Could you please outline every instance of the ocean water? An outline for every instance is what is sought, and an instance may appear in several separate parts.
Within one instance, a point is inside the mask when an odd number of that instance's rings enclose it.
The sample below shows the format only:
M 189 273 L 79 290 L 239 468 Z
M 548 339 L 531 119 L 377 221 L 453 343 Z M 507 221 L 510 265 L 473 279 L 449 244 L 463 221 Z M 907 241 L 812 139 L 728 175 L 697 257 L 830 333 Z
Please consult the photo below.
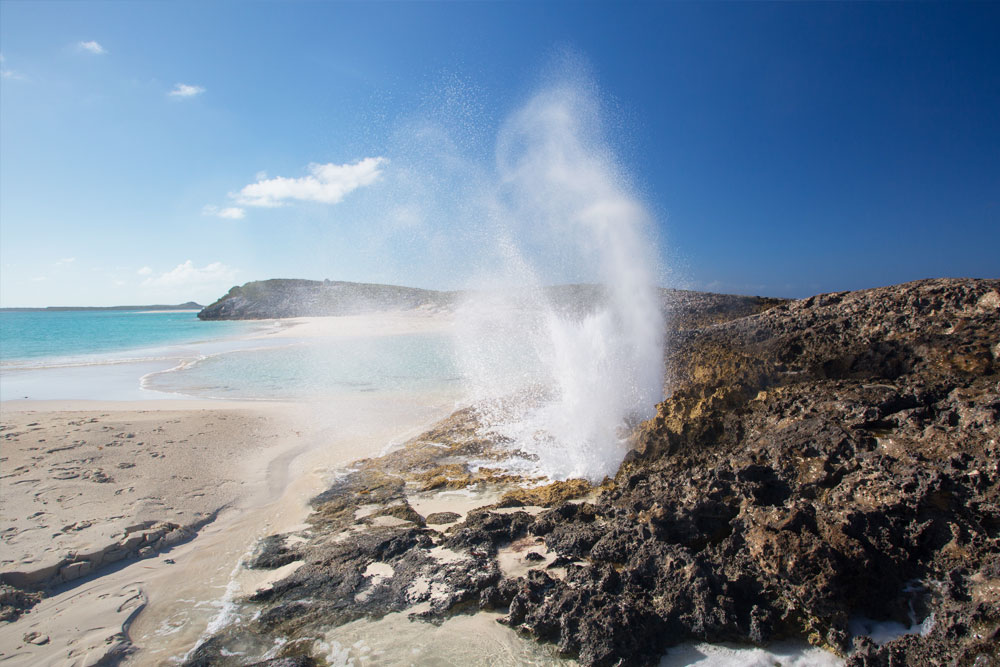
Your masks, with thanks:
M 241 334 L 253 327 L 251 323 L 240 321 L 224 321 L 204 322 L 198 319 L 195 311 L 0 311 L 0 363 L 25 365 L 33 360 L 43 365 L 54 363 L 58 360 L 104 353 L 120 353 L 182 343 L 215 339 Z
M 165 311 L 90 311 L 18 312 L 0 311 L 0 400 L 48 399 L 131 400 L 181 397 L 256 400 L 272 400 L 320 398 L 361 391 L 421 391 L 456 385 L 458 378 L 449 336 L 425 334 L 324 339 L 269 337 L 288 325 L 276 320 L 244 321 L 199 321 L 195 312 Z

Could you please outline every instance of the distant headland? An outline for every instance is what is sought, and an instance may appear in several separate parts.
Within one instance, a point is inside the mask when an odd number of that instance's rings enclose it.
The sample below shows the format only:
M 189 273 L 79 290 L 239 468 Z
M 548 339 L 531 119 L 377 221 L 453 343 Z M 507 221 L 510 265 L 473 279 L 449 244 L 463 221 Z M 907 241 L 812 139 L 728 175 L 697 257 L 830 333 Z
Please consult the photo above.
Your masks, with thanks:
M 198 317 L 203 320 L 264 319 L 344 315 L 393 310 L 408 310 L 418 308 L 447 310 L 454 307 L 464 292 L 458 291 L 440 291 L 391 285 L 324 280 L 272 279 L 250 282 L 230 289 L 228 293 L 199 312 Z M 723 317 L 745 316 L 784 302 L 785 299 L 750 296 L 716 294 L 661 288 L 659 294 L 662 308 L 672 311 L 673 317 L 688 320 L 696 316 L 699 324 Z M 590 284 L 570 284 L 544 287 L 546 301 L 558 309 L 580 309 L 601 302 L 606 296 L 604 286 Z
M 198 317 L 203 320 L 236 319 L 265 319 L 295 317 L 343 315 L 385 310 L 406 310 L 423 306 L 432 307 L 449 307 L 454 301 L 456 292 L 445 292 L 389 285 L 325 280 L 321 281 L 298 279 L 269 279 L 232 287 L 228 293 L 199 312 Z
M 192 310 L 201 310 L 203 306 L 193 301 L 172 305 L 157 304 L 153 305 L 139 305 L 97 306 L 88 307 L 78 306 L 21 307 L 0 308 L 4 312 L 52 312 L 75 311 L 135 311 L 139 310 L 148 311 L 169 311 Z

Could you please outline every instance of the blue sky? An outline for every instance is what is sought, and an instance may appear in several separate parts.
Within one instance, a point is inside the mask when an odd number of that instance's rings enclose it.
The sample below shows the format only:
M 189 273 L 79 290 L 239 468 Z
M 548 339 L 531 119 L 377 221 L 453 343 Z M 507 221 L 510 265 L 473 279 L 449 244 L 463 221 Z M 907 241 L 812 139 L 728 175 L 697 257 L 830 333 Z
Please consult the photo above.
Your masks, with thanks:
M 480 193 L 495 175 L 497 137 L 507 119 L 539 90 L 566 76 L 591 87 L 601 105 L 601 137 L 629 190 L 654 220 L 649 241 L 661 263 L 661 282 L 694 289 L 789 296 L 862 288 L 936 276 L 1000 277 L 1000 4 L 982 4 L 326 3 L 4 2 L 0 6 L 0 306 L 210 301 L 234 284 L 272 277 L 328 278 L 459 289 L 482 266 Z M 587 278 L 584 274 L 547 272 L 539 256 L 544 280 Z

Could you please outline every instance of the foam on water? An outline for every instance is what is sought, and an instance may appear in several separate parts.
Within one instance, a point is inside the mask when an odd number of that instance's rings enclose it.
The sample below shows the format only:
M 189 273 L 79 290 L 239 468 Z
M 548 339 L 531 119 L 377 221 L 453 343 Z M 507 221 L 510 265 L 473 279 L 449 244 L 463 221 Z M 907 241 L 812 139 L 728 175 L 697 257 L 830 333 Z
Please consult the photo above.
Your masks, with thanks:
M 661 660 L 659 667 L 841 667 L 845 661 L 829 652 L 810 646 L 804 642 L 787 641 L 773 643 L 766 648 L 716 644 L 686 644 L 671 648 Z

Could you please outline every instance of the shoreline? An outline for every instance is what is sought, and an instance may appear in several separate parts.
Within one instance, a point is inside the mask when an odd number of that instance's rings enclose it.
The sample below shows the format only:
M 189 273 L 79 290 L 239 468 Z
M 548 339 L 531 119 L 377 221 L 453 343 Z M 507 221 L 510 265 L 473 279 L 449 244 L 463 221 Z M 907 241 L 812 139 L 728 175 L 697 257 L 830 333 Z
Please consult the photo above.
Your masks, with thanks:
M 598 488 L 572 480 L 540 486 L 502 469 L 503 436 L 496 442 L 478 428 L 475 410 L 459 410 L 403 447 L 355 465 L 315 499 L 306 526 L 269 535 L 245 567 L 272 571 L 279 581 L 241 599 L 232 619 L 190 656 L 190 664 L 241 665 L 253 659 L 289 658 L 306 665 L 391 653 L 402 633 L 380 621 L 393 618 L 446 623 L 494 612 L 502 624 L 584 664 L 678 664 L 715 658 L 784 664 L 871 665 L 902 658 L 907 664 L 961 657 L 962 665 L 997 657 L 1000 562 L 997 557 L 997 321 L 1000 281 L 933 280 L 772 305 L 759 313 L 712 320 L 677 337 L 665 362 L 673 391 L 632 434 L 632 448 L 618 470 Z M 487 664 L 478 641 L 419 656 L 466 664 Z M 445 494 L 498 491 L 500 500 L 476 498 L 464 512 L 448 512 Z
M 123 568 L 97 580 L 98 599 L 117 598 L 118 637 L 106 637 L 103 655 L 135 645 L 146 650 L 127 658 L 136 665 L 183 654 L 192 664 L 245 664 L 246 660 L 290 657 L 310 665 L 408 651 L 423 658 L 484 664 L 485 643 L 533 635 L 531 656 L 554 647 L 587 665 L 625 658 L 661 666 L 712 657 L 775 659 L 786 647 L 794 664 L 863 664 L 897 655 L 932 662 L 946 655 L 995 655 L 997 631 L 996 484 L 996 318 L 1000 282 L 939 280 L 780 304 L 755 315 L 707 324 L 678 339 L 666 362 L 674 391 L 633 434 L 629 456 L 600 487 L 577 479 L 548 484 L 506 471 L 507 442 L 483 432 L 475 409 L 459 409 L 443 390 L 436 403 L 407 406 L 364 392 L 335 403 L 295 404 L 290 424 L 310 427 L 301 445 L 268 451 L 255 501 L 233 507 L 161 562 Z M 21 640 L 0 628 L 0 646 L 17 641 L 68 648 L 73 641 L 42 634 L 44 614 L 89 592 L 87 580 L 37 606 Z M 462 628 L 482 641 L 437 646 L 431 627 Z M 841 333 L 835 339 L 814 336 L 819 324 Z M 485 628 L 498 619 L 507 628 L 486 638 Z M 196 581 L 185 580 L 177 571 L 205 573 Z M 185 412 L 190 420 L 216 412 Z M 799 650 L 784 640 L 813 644 Z M 963 633 L 973 622 L 983 631 Z
M 423 334 L 446 334 L 454 331 L 454 321 L 450 313 L 416 309 L 412 311 L 390 311 L 359 315 L 323 316 L 244 321 L 255 323 L 242 333 L 198 340 L 104 352 L 91 355 L 57 355 L 36 358 L 4 360 L 0 370 L 0 405 L 10 410 L 24 401 L 73 401 L 96 395 L 109 400 L 158 402 L 172 400 L 262 402 L 280 402 L 297 399 L 239 395 L 200 395 L 197 388 L 157 388 L 151 379 L 187 369 L 206 360 L 224 355 L 282 348 L 328 340 L 372 339 Z

